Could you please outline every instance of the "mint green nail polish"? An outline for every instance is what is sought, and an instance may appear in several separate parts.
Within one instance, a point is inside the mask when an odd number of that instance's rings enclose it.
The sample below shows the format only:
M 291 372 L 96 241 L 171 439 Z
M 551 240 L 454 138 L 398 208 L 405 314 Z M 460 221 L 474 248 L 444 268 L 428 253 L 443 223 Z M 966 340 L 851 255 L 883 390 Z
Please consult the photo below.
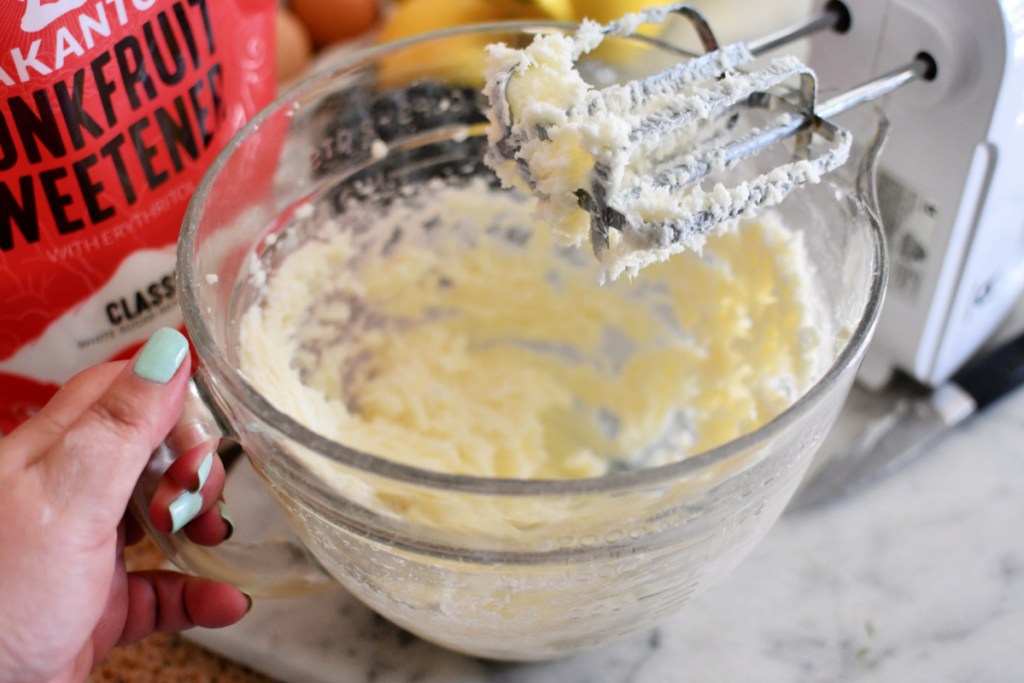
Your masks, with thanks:
M 231 538 L 234 532 L 235 526 L 234 520 L 228 509 L 223 501 L 219 501 L 218 506 L 220 515 L 227 524 L 228 526 L 228 531 L 224 539 L 225 541 Z
M 162 384 L 166 384 L 174 376 L 188 352 L 188 340 L 179 332 L 171 328 L 161 328 L 155 332 L 144 346 L 136 359 L 133 370 L 136 375 L 144 379 Z
M 203 500 L 200 494 L 185 491 L 169 504 L 169 510 L 172 521 L 172 526 L 171 533 L 176 533 L 188 523 L 197 517 L 202 507 Z
M 197 471 L 198 485 L 194 490 L 196 492 L 200 491 L 205 484 L 208 477 L 212 469 L 214 458 L 213 452 L 211 450 L 201 462 Z

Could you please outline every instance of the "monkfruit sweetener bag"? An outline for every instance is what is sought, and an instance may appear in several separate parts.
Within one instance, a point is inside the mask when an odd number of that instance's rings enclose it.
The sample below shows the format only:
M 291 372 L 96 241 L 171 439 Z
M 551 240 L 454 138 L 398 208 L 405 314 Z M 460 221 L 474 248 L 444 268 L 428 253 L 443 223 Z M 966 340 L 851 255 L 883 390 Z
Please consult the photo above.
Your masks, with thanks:
M 175 245 L 184 212 L 204 169 L 239 127 L 274 96 L 273 65 L 275 0 L 5 0 L 0 11 L 0 240 L 0 435 L 39 409 L 60 385 L 86 366 L 131 354 L 157 327 L 181 325 L 174 280 Z

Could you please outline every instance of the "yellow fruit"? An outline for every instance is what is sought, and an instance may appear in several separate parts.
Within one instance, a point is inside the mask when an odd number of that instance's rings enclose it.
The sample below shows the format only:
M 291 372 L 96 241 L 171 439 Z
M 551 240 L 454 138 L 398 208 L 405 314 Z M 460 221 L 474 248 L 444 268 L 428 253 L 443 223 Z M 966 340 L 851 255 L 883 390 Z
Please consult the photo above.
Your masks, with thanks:
M 532 19 L 580 20 L 588 18 L 604 23 L 649 6 L 667 4 L 673 0 L 444 0 L 400 0 L 385 19 L 377 40 L 382 43 L 456 26 L 505 20 Z M 385 86 L 395 86 L 414 81 L 426 70 L 451 82 L 466 85 L 481 85 L 486 56 L 484 47 L 495 39 L 493 34 L 489 37 L 463 36 L 445 39 L 443 51 L 436 45 L 426 44 L 405 49 L 400 53 L 381 62 L 380 79 Z M 613 62 L 632 61 L 639 56 L 622 44 L 602 46 L 600 55 Z M 657 34 L 659 26 L 641 27 L 641 32 L 647 35 Z
M 386 19 L 378 36 L 378 42 L 388 42 L 454 26 L 514 19 L 546 18 L 545 10 L 538 5 L 557 5 L 564 0 L 447 0 L 406 0 L 396 6 Z M 494 39 L 493 33 L 491 37 L 463 36 L 445 39 L 443 51 L 435 44 L 428 43 L 409 48 L 381 62 L 380 79 L 385 85 L 392 86 L 414 81 L 427 69 L 434 76 L 446 77 L 450 82 L 469 85 L 481 84 L 486 59 L 485 46 Z
M 539 9 L 549 18 L 564 21 L 572 20 L 576 16 L 572 0 L 519 0 L 522 4 L 535 6 Z
M 565 5 L 568 13 L 568 0 L 461 0 L 447 0 L 443 3 L 436 0 L 406 0 L 394 8 L 385 21 L 378 38 L 381 43 L 454 26 L 522 18 L 544 18 L 548 12 L 541 5 Z
M 648 7 L 665 5 L 675 0 L 571 0 L 575 17 L 579 20 L 588 18 L 601 23 L 606 23 L 629 13 L 637 12 Z
M 626 14 L 637 12 L 649 7 L 667 5 L 676 0 L 572 0 L 576 20 L 590 19 L 603 24 L 618 19 Z M 642 63 L 649 54 L 649 50 L 635 42 L 631 43 L 609 39 L 590 55 L 613 64 L 633 64 Z M 663 27 L 656 25 L 644 25 L 638 28 L 638 34 L 648 36 L 658 36 Z
M 545 17 L 562 21 L 567 21 L 572 20 L 575 15 L 572 0 L 513 0 L 526 7 L 535 7 L 541 11 Z M 406 4 L 407 0 L 395 0 L 396 5 Z M 498 0 L 499 3 L 505 0 Z

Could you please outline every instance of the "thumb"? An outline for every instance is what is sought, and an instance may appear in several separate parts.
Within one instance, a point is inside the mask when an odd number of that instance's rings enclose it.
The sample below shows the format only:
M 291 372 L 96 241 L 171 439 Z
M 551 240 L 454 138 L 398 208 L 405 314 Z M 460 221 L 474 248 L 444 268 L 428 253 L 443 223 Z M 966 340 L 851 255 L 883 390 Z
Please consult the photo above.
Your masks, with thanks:
M 87 517 L 109 519 L 112 528 L 120 520 L 136 482 L 154 449 L 159 445 L 180 415 L 186 390 L 190 366 L 187 340 L 181 333 L 168 327 L 156 332 L 134 358 L 50 446 L 37 464 L 44 469 L 47 479 L 46 490 L 70 508 L 69 512 L 86 512 Z

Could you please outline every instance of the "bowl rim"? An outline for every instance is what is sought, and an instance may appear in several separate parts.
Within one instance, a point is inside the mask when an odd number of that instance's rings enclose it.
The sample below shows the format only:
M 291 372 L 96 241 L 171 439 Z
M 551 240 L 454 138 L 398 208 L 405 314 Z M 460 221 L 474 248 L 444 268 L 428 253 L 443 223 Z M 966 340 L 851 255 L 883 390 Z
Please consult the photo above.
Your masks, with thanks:
M 506 33 L 534 34 L 551 30 L 568 31 L 578 29 L 579 23 L 552 21 L 504 21 L 468 25 L 432 32 L 360 50 L 285 90 L 234 134 L 202 176 L 186 212 L 177 249 L 177 273 L 180 303 L 187 331 L 200 361 L 195 379 L 204 391 L 222 397 L 225 388 L 240 407 L 262 420 L 263 426 L 327 459 L 369 474 L 432 489 L 515 497 L 625 491 L 693 476 L 780 434 L 815 406 L 821 396 L 830 390 L 862 356 L 879 318 L 888 277 L 888 260 L 883 229 L 875 211 L 868 210 L 860 199 L 844 188 L 854 206 L 850 208 L 866 221 L 871 250 L 872 278 L 860 319 L 828 370 L 800 398 L 764 425 L 724 444 L 673 463 L 632 470 L 619 471 L 595 477 L 567 479 L 520 479 L 451 474 L 404 464 L 352 448 L 318 434 L 281 411 L 251 386 L 241 371 L 232 365 L 218 346 L 199 306 L 200 279 L 190 266 L 206 198 L 235 152 L 271 117 L 334 82 L 362 64 L 415 45 L 463 34 Z M 691 53 L 653 37 L 637 35 L 617 40 L 638 40 L 685 57 Z M 219 403 L 206 394 L 204 399 L 224 425 L 232 423 L 216 407 Z M 300 477 L 316 479 L 310 470 L 303 467 Z M 287 465 L 298 467 L 299 461 L 292 455 Z M 229 428 L 227 436 L 238 436 Z

